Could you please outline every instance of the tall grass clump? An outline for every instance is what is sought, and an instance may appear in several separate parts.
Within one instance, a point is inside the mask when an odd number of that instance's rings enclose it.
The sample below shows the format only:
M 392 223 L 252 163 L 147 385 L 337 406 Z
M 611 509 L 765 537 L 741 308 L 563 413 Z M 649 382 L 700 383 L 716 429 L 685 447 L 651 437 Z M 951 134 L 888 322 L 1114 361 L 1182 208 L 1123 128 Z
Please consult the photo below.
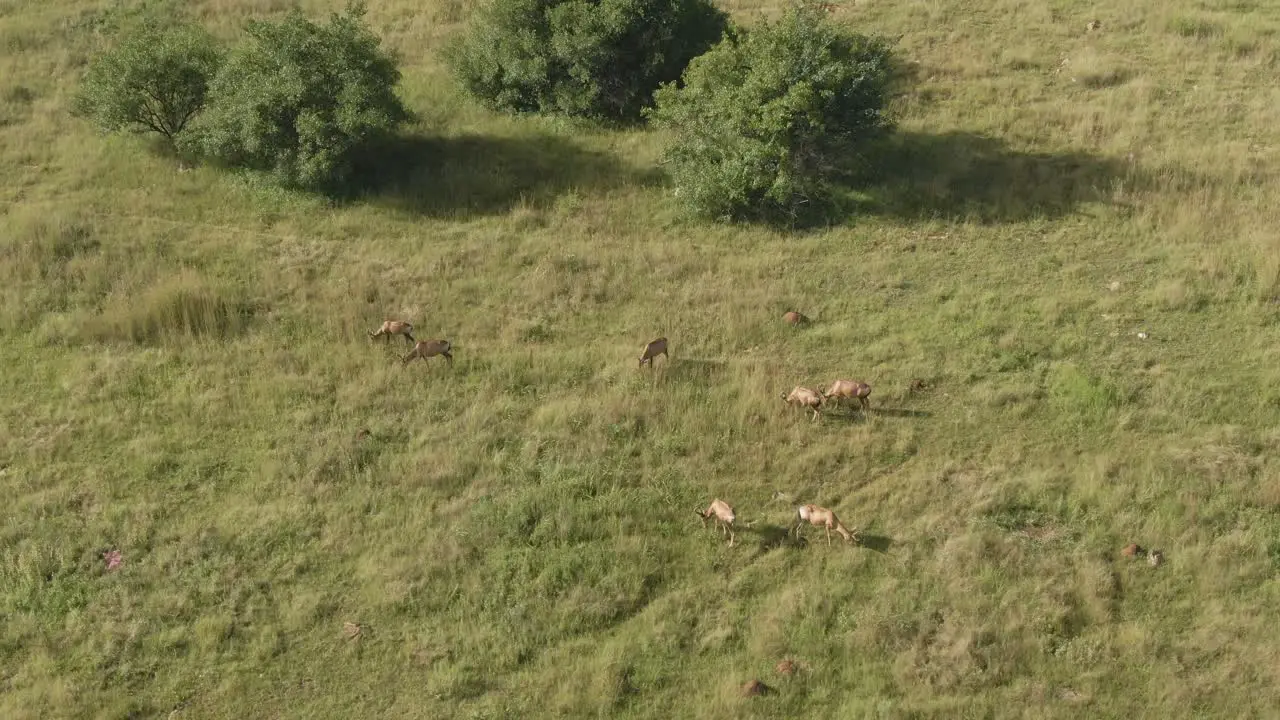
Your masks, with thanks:
M 493 109 L 516 112 L 536 111 L 619 121 L 639 121 L 642 109 L 651 104 L 654 91 L 663 83 L 677 80 L 691 60 L 719 42 L 728 24 L 727 15 L 708 0 L 492 0 L 477 12 L 466 32 L 447 50 L 447 58 L 464 89 Z
M 201 276 L 191 271 L 184 271 L 161 279 L 137 294 L 121 293 L 109 298 L 103 311 L 88 327 L 88 336 L 104 341 L 121 341 L 142 344 L 160 343 L 170 338 L 187 338 L 203 336 L 224 338 L 245 330 L 252 315 L 252 306 L 226 289 L 213 286 Z
M 691 63 L 680 84 L 668 83 L 655 95 L 655 108 L 647 113 L 657 126 L 672 133 L 664 154 L 680 200 L 694 214 L 709 217 L 789 223 L 820 218 L 830 211 L 835 181 L 858 168 L 866 150 L 893 128 L 885 110 L 895 74 L 891 46 L 885 39 L 857 34 L 832 23 L 818 5 L 806 3 L 790 8 L 778 22 L 768 22 L 726 40 Z

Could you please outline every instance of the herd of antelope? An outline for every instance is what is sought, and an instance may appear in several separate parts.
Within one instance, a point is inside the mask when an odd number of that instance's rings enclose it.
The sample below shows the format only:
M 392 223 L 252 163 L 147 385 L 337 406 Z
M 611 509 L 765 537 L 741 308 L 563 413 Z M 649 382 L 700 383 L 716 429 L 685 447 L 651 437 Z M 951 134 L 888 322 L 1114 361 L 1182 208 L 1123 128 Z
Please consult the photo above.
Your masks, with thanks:
M 869 407 L 870 385 L 864 382 L 837 378 L 826 390 L 797 386 L 789 393 L 783 393 L 781 397 L 786 404 L 807 408 L 813 412 L 812 420 L 817 422 L 823 403 L 839 405 L 843 400 L 853 401 L 864 413 Z M 440 355 L 452 366 L 452 344 L 446 339 L 415 340 L 412 334 L 414 327 L 410 322 L 386 319 L 377 330 L 369 333 L 371 338 L 382 337 L 387 345 L 393 335 L 402 335 L 413 348 L 401 361 L 406 364 L 417 358 L 425 359 Z M 788 534 L 798 538 L 805 523 L 823 528 L 829 546 L 833 530 L 847 542 L 856 544 L 858 540 L 857 530 L 848 530 L 832 510 L 813 504 L 799 505 Z M 704 528 L 707 520 L 712 520 L 729 538 L 729 547 L 734 546 L 736 513 L 732 506 L 717 497 L 704 511 L 694 511 L 701 518 Z M 663 356 L 670 362 L 667 337 L 661 337 L 646 344 L 639 360 L 639 368 L 647 365 L 652 369 L 656 357 Z M 808 325 L 809 319 L 795 310 L 784 314 L 784 321 L 793 326 Z

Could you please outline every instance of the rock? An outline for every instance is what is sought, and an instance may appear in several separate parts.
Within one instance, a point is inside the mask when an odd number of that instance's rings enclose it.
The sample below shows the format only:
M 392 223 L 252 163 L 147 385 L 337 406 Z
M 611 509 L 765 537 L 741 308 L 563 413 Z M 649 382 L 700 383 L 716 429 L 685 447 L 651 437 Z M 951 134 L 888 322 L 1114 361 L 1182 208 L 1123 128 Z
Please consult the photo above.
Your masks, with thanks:
M 1153 550 L 1148 557 L 1149 564 L 1153 567 L 1158 567 L 1163 561 L 1163 556 L 1162 552 L 1158 550 Z

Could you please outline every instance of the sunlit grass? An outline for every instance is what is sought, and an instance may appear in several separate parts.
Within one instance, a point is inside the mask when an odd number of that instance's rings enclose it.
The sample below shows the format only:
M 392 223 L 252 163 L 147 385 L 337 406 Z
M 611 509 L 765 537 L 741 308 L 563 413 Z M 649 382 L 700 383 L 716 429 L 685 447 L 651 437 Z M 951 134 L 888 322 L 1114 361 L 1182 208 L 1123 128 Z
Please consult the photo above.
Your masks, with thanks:
M 852 195 L 861 214 L 834 228 L 797 235 L 680 220 L 657 162 L 663 138 L 558 120 L 493 116 L 459 95 L 434 52 L 471 12 L 468 2 L 370 3 L 369 19 L 405 61 L 404 96 L 423 120 L 374 161 L 383 176 L 364 197 L 336 204 L 203 167 L 185 172 L 141 137 L 100 138 L 66 109 L 110 4 L 62 1 L 0 4 L 0 480 L 8 501 L 0 537 L 0 714 L 7 717 L 1034 717 L 1263 717 L 1280 703 L 1276 576 L 1280 561 L 1280 221 L 1274 77 L 1280 19 L 1265 3 L 1140 2 L 1085 9 L 1044 2 L 846 3 L 835 19 L 892 36 L 919 71 L 880 181 Z M 873 385 L 870 412 L 830 411 L 817 425 L 782 404 L 778 393 L 845 377 Z M 789 541 L 785 531 L 800 502 L 828 505 L 867 539 L 863 548 Z M 386 317 L 411 319 L 420 338 L 448 337 L 457 362 L 398 363 L 406 345 L 367 338 Z M 246 19 L 290 6 L 262 0 L 188 2 L 191 13 L 226 38 Z M 734 504 L 741 523 L 734 549 L 691 514 L 717 496 Z M 665 334 L 672 348 L 652 372 L 635 368 L 644 343 Z M 1130 541 L 1166 553 L 1159 569 L 1118 555 Z M 748 700 L 738 690 L 756 677 L 779 692 Z M 778 8 L 728 2 L 742 21 Z M 803 330 L 781 323 L 790 308 L 814 318 Z M 773 670 L 786 657 L 802 665 L 789 679 Z M 124 564 L 110 572 L 101 554 L 114 548 Z M 341 4 L 302 2 L 314 14 Z

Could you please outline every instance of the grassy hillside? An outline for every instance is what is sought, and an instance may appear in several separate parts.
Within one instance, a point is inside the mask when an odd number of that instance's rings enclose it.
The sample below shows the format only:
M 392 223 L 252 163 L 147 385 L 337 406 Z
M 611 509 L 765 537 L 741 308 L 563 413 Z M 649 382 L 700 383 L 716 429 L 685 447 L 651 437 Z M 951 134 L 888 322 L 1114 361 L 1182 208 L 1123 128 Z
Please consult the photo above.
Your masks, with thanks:
M 388 166 L 381 191 L 340 206 L 201 167 L 185 173 L 139 138 L 102 138 L 67 110 L 113 1 L 0 1 L 0 671 L 0 717 L 223 718 L 1265 717 L 1280 698 L 1280 148 L 1280 7 L 1252 0 L 1145 0 L 1094 6 L 1050 0 L 849 2 L 835 16 L 861 29 L 895 35 L 919 76 L 904 104 L 893 175 L 866 193 L 864 214 L 839 228 L 801 234 L 689 223 L 673 212 L 657 160 L 663 138 L 546 119 L 496 117 L 458 94 L 437 55 L 473 7 L 457 0 L 371 2 L 368 20 L 404 60 L 404 98 L 423 118 Z M 782 406 L 778 393 L 843 376 L 872 383 L 871 413 L 832 413 L 816 424 Z M 782 533 L 800 502 L 824 503 L 865 534 L 863 547 L 787 542 Z M 419 337 L 449 337 L 457 362 L 399 365 L 403 340 L 387 348 L 365 336 L 387 316 L 413 320 Z M 252 17 L 284 11 L 283 0 L 192 0 L 191 13 L 226 38 Z M 733 549 L 691 514 L 718 495 L 736 506 L 743 528 Z M 651 373 L 635 368 L 643 343 L 665 333 L 673 353 Z M 1162 567 L 1119 556 L 1128 542 L 1165 551 Z M 757 677 L 779 692 L 743 699 L 738 688 Z M 743 20 L 777 8 L 736 1 L 727 7 Z M 816 320 L 797 332 L 779 320 L 792 307 Z M 788 680 L 772 669 L 785 657 L 803 668 Z M 316 16 L 340 5 L 315 0 L 301 5 Z M 123 564 L 108 572 L 102 554 L 115 548 Z

